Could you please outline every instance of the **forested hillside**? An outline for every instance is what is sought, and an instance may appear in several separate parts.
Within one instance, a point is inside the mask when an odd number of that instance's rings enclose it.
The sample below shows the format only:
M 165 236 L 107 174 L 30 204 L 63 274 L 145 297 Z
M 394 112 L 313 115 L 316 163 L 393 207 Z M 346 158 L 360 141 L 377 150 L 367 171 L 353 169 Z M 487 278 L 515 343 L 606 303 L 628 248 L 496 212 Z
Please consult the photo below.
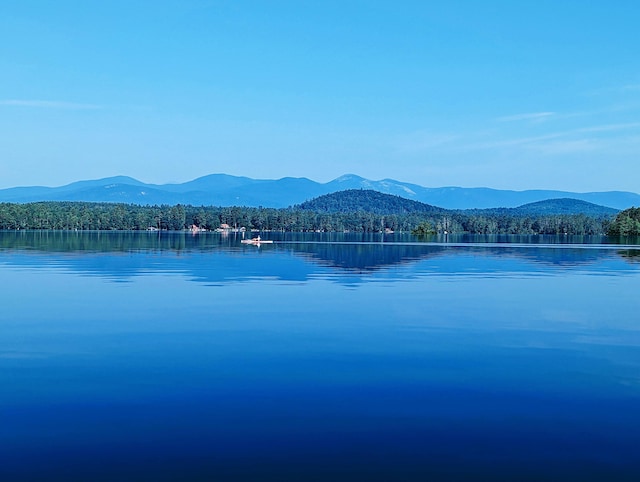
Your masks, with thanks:
M 604 206 L 576 199 L 568 198 L 562 198 L 558 199 L 552 199 L 530 203 L 514 208 L 511 212 L 521 215 L 534 215 L 557 214 L 580 214 L 592 216 L 612 216 L 619 212 L 619 210 Z
M 442 213 L 448 210 L 398 196 L 386 194 L 374 190 L 350 189 L 321 196 L 293 207 L 305 211 L 314 211 L 320 213 L 342 213 L 362 211 L 382 215 L 416 213 Z

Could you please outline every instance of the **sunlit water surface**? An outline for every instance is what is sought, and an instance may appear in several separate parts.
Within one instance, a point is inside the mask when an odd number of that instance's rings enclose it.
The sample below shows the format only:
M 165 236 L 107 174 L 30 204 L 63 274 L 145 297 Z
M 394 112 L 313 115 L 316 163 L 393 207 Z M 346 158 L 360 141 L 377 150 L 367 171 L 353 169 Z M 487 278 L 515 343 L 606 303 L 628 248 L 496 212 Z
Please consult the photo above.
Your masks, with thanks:
M 207 233 L 48 233 L 0 232 L 0 281 L 2 288 L 2 314 L 0 318 L 0 480 L 105 480 L 640 480 L 640 249 L 632 244 L 615 245 L 604 239 L 532 238 L 417 239 L 404 236 L 270 235 L 276 242 L 258 247 L 242 245 L 239 237 Z

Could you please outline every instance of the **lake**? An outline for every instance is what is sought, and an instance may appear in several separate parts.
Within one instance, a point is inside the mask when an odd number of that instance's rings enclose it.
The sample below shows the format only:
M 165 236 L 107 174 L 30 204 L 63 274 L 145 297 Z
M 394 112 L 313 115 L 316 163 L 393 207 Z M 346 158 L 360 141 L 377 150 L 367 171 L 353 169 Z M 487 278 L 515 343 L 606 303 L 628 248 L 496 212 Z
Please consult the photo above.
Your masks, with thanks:
M 250 480 L 640 480 L 640 245 L 614 243 L 606 238 L 487 237 L 431 238 L 421 241 L 407 235 L 262 234 L 276 242 L 258 247 L 240 244 L 240 235 L 223 236 L 215 233 L 19 232 L 0 232 L 0 282 L 3 288 L 0 332 L 0 481 Z

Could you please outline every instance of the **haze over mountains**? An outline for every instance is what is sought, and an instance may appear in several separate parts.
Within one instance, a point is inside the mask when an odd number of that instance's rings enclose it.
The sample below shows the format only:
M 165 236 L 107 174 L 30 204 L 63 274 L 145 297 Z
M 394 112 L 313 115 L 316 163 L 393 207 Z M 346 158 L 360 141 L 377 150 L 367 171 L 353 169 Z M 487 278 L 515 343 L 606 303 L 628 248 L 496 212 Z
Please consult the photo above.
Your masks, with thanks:
M 101 179 L 80 181 L 59 187 L 18 187 L 0 190 L 0 202 L 75 201 L 98 202 L 119 202 L 145 205 L 180 204 L 226 206 L 230 205 L 279 208 L 295 205 L 325 194 L 351 189 L 366 189 L 394 195 L 447 209 L 480 209 L 504 207 L 509 208 L 544 200 L 570 198 L 618 209 L 640 205 L 640 195 L 632 192 L 616 191 L 580 193 L 550 190 L 534 190 L 518 191 L 477 188 L 450 187 L 430 188 L 391 179 L 372 181 L 353 174 L 345 175 L 327 183 L 320 183 L 304 178 L 287 177 L 276 180 L 263 180 L 220 174 L 212 174 L 185 183 L 156 185 L 145 183 L 130 177 L 120 176 Z

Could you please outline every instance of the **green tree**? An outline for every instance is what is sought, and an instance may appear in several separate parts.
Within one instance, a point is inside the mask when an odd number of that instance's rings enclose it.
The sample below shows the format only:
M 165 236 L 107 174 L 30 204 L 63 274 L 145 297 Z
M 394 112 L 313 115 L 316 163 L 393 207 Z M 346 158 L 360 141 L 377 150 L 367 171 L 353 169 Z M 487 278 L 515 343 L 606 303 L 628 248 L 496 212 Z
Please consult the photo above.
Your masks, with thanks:
M 434 235 L 436 234 L 436 230 L 430 222 L 424 221 L 410 232 L 414 235 L 421 236 Z

